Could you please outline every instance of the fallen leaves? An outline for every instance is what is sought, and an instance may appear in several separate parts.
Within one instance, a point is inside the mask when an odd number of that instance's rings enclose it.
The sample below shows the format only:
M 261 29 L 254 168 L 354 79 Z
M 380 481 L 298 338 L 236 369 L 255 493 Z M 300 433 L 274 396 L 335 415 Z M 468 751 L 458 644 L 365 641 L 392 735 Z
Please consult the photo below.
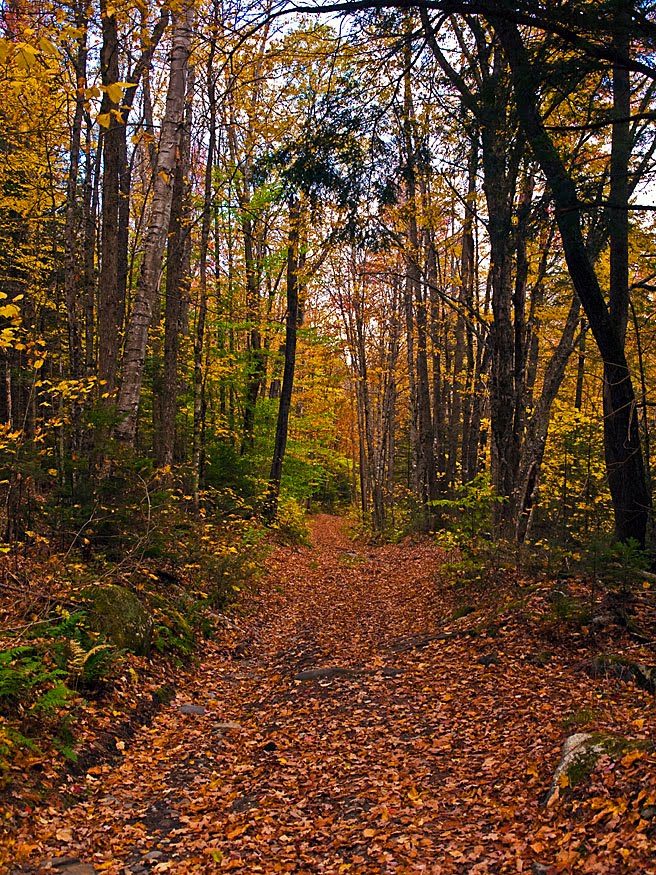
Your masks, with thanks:
M 141 870 L 180 873 L 218 872 L 378 875 L 528 873 L 536 860 L 549 866 L 549 872 L 648 871 L 655 824 L 640 817 L 653 803 L 654 756 L 645 750 L 629 750 L 609 772 L 595 771 L 589 791 L 560 787 L 560 799 L 547 809 L 540 807 L 565 736 L 564 716 L 592 702 L 606 730 L 628 728 L 645 737 L 653 727 L 653 703 L 611 679 L 593 681 L 576 669 L 577 656 L 563 647 L 548 662 L 530 660 L 543 649 L 536 627 L 510 610 L 503 613 L 480 602 L 477 609 L 450 625 L 454 593 L 434 583 L 442 552 L 427 540 L 355 552 L 335 518 L 319 517 L 314 526 L 315 549 L 279 548 L 270 558 L 269 573 L 258 591 L 243 596 L 242 636 L 249 641 L 248 656 L 235 662 L 224 642 L 209 643 L 201 665 L 193 670 L 175 702 L 129 740 L 112 765 L 92 766 L 87 772 L 88 794 L 69 810 L 42 811 L 29 849 L 26 823 L 16 831 L 24 840 L 21 860 L 27 867 L 67 850 L 69 844 L 108 875 Z M 501 658 L 483 667 L 476 661 L 494 648 Z M 85 824 L 86 833 L 77 835 L 74 824 Z

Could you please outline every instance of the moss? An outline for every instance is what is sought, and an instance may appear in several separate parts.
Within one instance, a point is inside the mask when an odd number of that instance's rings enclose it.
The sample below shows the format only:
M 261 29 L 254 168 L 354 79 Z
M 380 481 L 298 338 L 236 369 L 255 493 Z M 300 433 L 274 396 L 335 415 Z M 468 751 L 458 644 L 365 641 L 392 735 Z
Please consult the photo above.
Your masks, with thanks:
M 565 717 L 563 721 L 563 724 L 566 729 L 570 729 L 573 727 L 580 727 L 591 723 L 596 720 L 597 716 L 596 712 L 588 708 L 581 708 L 572 712 Z
M 574 787 L 589 779 L 602 753 L 594 747 L 586 747 L 573 759 L 566 772 L 570 787 Z
M 81 596 L 88 604 L 88 616 L 91 627 L 111 641 L 117 648 L 130 651 L 140 655 L 148 655 L 151 646 L 153 631 L 153 618 L 135 595 L 123 587 L 112 585 L 94 585 L 83 590 Z
M 618 760 L 627 753 L 634 750 L 650 750 L 653 746 L 652 742 L 645 740 L 628 739 L 623 737 L 604 733 L 593 733 L 575 756 L 566 771 L 570 787 L 574 787 L 589 779 L 593 772 L 599 759 L 605 755 L 614 760 Z
M 465 617 L 474 612 L 475 608 L 471 605 L 467 604 L 456 606 L 456 608 L 452 611 L 452 619 L 457 620 Z

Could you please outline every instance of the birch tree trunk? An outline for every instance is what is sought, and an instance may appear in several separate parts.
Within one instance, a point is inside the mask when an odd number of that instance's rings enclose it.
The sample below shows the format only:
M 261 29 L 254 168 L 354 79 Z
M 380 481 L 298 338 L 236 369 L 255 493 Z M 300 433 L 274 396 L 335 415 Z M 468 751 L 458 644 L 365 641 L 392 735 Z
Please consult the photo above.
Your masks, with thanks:
M 186 85 L 191 42 L 192 9 L 184 5 L 174 18 L 169 82 L 159 147 L 151 210 L 133 308 L 127 330 L 123 366 L 123 372 L 117 405 L 119 421 L 114 430 L 115 438 L 134 445 L 149 329 L 153 306 L 158 290 L 170 219 L 175 171 L 178 157 L 185 107 Z

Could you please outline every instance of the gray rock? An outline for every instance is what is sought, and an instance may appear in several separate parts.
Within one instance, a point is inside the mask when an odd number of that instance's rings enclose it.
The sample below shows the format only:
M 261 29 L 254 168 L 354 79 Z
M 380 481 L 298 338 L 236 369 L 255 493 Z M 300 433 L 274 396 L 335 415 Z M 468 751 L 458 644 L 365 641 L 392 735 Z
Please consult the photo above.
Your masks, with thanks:
M 532 875 L 548 875 L 549 871 L 549 867 L 544 864 L 537 862 L 533 862 L 531 870 Z
M 152 850 L 144 855 L 143 859 L 149 861 L 157 861 L 163 857 L 164 853 L 158 850 Z
M 53 868 L 59 868 L 72 865 L 79 864 L 81 860 L 77 857 L 63 856 L 54 857 L 45 862 Z
M 588 733 L 577 733 L 568 737 L 563 744 L 561 759 L 554 774 L 550 788 L 543 801 L 544 805 L 548 807 L 556 801 L 560 794 L 560 778 L 566 774 L 570 777 L 574 773 L 588 774 L 592 772 L 597 761 L 607 751 L 612 738 Z
M 615 617 L 611 614 L 606 613 L 604 614 L 598 614 L 593 617 L 590 624 L 591 629 L 596 632 L 600 631 L 609 627 L 615 625 Z
M 202 706 L 190 703 L 183 703 L 178 708 L 179 712 L 186 715 L 201 716 L 207 715 L 210 712 Z
M 88 604 L 89 621 L 93 630 L 106 636 L 116 647 L 130 651 L 138 655 L 148 655 L 151 646 L 153 631 L 153 618 L 135 595 L 128 589 L 115 585 L 94 585 L 84 589 L 80 594 Z
M 644 820 L 651 820 L 656 818 L 656 806 L 646 806 L 640 810 L 640 817 Z

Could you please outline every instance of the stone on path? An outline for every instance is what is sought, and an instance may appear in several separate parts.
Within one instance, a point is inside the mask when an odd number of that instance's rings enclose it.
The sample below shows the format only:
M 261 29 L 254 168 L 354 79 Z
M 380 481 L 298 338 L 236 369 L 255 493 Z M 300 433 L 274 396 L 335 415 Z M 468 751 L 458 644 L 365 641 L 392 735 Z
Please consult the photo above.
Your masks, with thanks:
M 210 712 L 202 706 L 190 703 L 182 703 L 178 708 L 179 712 L 186 715 L 201 716 L 207 715 Z
M 477 663 L 485 667 L 488 667 L 492 665 L 498 664 L 499 660 L 498 655 L 494 652 L 480 656 L 477 660 Z

